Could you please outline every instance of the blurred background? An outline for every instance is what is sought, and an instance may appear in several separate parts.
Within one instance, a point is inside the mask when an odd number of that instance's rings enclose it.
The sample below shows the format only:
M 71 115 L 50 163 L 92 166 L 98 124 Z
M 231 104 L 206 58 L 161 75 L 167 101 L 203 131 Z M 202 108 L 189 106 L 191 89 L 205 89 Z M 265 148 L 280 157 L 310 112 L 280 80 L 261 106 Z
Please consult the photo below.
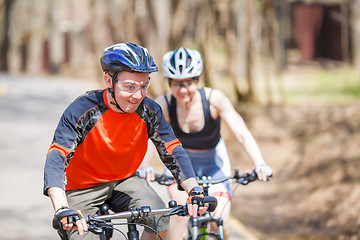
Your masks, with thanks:
M 202 55 L 204 63 L 203 77 L 200 84 L 222 90 L 230 98 L 257 140 L 267 162 L 274 170 L 274 178 L 268 183 L 255 183 L 235 191 L 233 202 L 233 215 L 258 239 L 360 239 L 360 187 L 359 183 L 360 155 L 360 0 L 151 0 L 0 0 L 0 153 L 0 188 L 4 191 L 0 200 L 0 239 L 58 239 L 50 226 L 52 208 L 49 200 L 42 195 L 42 173 L 45 156 L 60 115 L 68 104 L 87 89 L 104 87 L 99 59 L 104 48 L 118 42 L 133 42 L 148 48 L 161 72 L 151 74 L 150 98 L 160 95 L 169 90 L 162 74 L 162 57 L 164 53 L 181 46 L 198 50 Z M 233 168 L 244 169 L 253 167 L 227 128 L 223 126 L 223 136 L 228 146 Z

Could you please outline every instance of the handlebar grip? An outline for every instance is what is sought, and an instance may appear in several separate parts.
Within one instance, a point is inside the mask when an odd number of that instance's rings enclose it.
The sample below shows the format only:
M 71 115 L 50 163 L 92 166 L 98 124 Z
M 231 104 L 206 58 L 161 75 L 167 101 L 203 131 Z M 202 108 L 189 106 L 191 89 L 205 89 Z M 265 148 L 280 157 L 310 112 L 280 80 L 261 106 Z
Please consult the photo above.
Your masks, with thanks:
M 57 230 L 58 229 L 60 228 L 61 224 L 60 222 L 62 218 L 67 217 L 75 216 L 79 216 L 79 214 L 76 210 L 70 209 L 68 210 L 66 210 L 54 215 L 54 217 L 52 223 L 53 228 Z
M 217 200 L 215 197 L 209 196 L 204 196 L 201 201 L 203 205 L 204 204 L 208 204 L 208 210 L 206 211 L 212 212 L 216 209 L 217 205 Z M 188 208 L 187 210 L 188 203 L 184 204 L 186 205 L 180 205 L 176 206 L 170 215 L 173 215 L 184 216 L 188 215 Z
M 217 205 L 217 199 L 215 197 L 209 196 L 205 196 L 203 200 L 204 205 L 205 203 L 208 204 L 208 210 L 209 212 L 213 212 L 216 209 Z

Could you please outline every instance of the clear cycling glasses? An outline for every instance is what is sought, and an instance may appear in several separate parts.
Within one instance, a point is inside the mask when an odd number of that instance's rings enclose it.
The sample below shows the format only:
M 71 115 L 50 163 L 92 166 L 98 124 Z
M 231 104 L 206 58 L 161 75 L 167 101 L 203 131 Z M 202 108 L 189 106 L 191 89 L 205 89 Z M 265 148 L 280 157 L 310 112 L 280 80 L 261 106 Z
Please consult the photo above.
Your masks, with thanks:
M 178 80 L 168 79 L 169 80 L 169 84 L 171 88 L 180 89 L 183 87 L 186 88 L 188 88 L 195 83 L 199 82 L 198 81 L 198 77 L 194 77 L 194 78 L 188 80 L 176 81 Z
M 118 85 L 121 91 L 125 91 L 125 92 L 134 94 L 135 93 L 139 90 L 143 93 L 146 93 L 150 85 L 150 81 L 147 82 L 143 84 L 139 84 L 135 82 L 127 80 L 123 81 L 120 81 L 116 79 L 116 82 L 118 82 Z
M 137 92 L 139 90 L 143 93 L 147 93 L 150 83 L 150 76 L 147 82 L 143 84 L 139 84 L 134 81 L 130 80 L 127 80 L 121 81 L 117 79 L 115 79 L 115 82 L 117 82 L 119 87 L 121 91 L 125 91 L 125 92 L 133 94 Z M 107 72 L 108 75 L 113 78 L 113 77 L 114 76 Z

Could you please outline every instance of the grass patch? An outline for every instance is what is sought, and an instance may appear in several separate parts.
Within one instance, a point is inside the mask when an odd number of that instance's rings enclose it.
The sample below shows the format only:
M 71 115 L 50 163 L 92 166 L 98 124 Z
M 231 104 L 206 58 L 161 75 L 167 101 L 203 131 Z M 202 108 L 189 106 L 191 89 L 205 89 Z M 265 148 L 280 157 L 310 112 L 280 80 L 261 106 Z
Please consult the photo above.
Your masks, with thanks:
M 325 69 L 321 69 L 317 71 L 303 75 L 298 81 L 302 81 L 302 84 L 296 86 L 296 87 L 286 90 L 286 96 L 287 100 L 292 101 L 303 100 L 304 98 L 313 101 L 327 103 L 345 103 L 353 101 L 360 100 L 360 73 L 354 69 L 348 68 L 340 68 L 338 69 L 327 70 Z

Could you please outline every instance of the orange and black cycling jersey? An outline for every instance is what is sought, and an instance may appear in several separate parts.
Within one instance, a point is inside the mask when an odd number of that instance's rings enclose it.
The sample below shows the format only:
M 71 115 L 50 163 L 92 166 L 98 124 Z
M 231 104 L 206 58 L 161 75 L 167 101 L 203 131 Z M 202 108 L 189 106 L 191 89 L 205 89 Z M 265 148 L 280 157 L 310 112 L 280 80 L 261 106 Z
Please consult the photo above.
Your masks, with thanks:
M 88 188 L 102 183 L 125 179 L 134 174 L 140 165 L 145 155 L 147 148 L 147 141 L 149 137 L 155 145 L 161 159 L 165 165 L 172 173 L 179 183 L 190 177 L 195 177 L 190 160 L 163 115 L 160 106 L 150 98 L 145 98 L 134 113 L 128 113 L 120 114 L 115 112 L 107 105 L 106 90 L 93 90 L 79 97 L 65 110 L 56 129 L 53 141 L 48 151 L 45 165 L 44 180 L 44 194 L 49 187 L 57 187 L 69 190 Z

